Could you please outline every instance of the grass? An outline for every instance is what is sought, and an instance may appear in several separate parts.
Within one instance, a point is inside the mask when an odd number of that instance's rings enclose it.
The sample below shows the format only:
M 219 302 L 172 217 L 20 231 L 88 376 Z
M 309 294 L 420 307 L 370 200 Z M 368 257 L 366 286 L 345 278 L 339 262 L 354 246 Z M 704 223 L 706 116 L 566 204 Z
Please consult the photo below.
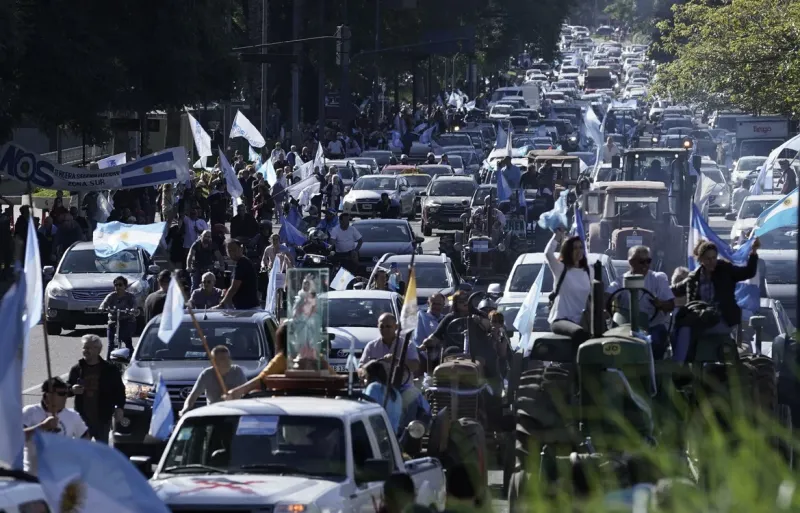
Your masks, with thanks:
M 37 189 L 33 191 L 33 196 L 39 198 L 43 197 L 46 198 L 55 198 L 57 195 L 57 191 L 52 189 Z M 69 198 L 71 194 L 67 191 L 63 191 L 63 198 Z

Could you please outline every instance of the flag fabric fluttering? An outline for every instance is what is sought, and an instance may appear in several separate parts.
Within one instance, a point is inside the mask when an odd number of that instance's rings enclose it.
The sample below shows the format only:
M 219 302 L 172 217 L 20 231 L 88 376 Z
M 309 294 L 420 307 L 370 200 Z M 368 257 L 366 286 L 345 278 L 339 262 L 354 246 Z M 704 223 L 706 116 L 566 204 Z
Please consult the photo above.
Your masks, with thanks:
M 150 425 L 148 435 L 158 440 L 164 441 L 168 440 L 174 426 L 175 422 L 174 414 L 171 401 L 167 387 L 164 382 L 163 377 L 159 375 L 155 393 Z
M 198 156 L 202 158 L 212 156 L 212 152 L 211 139 L 209 135 L 195 117 L 187 110 L 186 112 L 189 122 L 196 148 L 197 148 Z
M 342 266 L 335 276 L 331 283 L 330 287 L 335 290 L 346 290 L 348 284 L 354 280 L 355 276 Z
M 513 126 L 509 124 L 509 128 L 507 133 L 505 150 L 506 148 L 506 157 L 513 157 L 513 134 L 514 136 Z
M 159 245 L 164 235 L 166 223 L 161 222 L 143 225 L 126 224 L 115 221 L 107 223 L 98 223 L 93 233 L 93 241 L 95 254 L 101 258 L 107 258 L 128 249 L 138 247 L 144 250 L 152 257 Z M 108 269 L 109 273 L 115 269 Z
M 226 181 L 227 191 L 231 196 L 233 198 L 240 197 L 243 193 L 243 189 L 241 184 L 238 179 L 236 172 L 235 172 L 221 148 L 219 148 L 219 158 L 221 167 Z
M 38 458 L 38 477 L 51 511 L 77 513 L 111 512 L 120 513 L 166 513 L 170 511 L 141 472 L 118 450 L 106 444 L 35 431 L 34 437 Z
M 689 232 L 687 264 L 690 271 L 694 271 L 698 266 L 692 251 L 699 241 L 704 239 L 716 244 L 718 256 L 729 261 L 737 266 L 745 266 L 749 258 L 754 238 L 748 240 L 734 251 L 728 244 L 721 240 L 717 234 L 707 225 L 696 205 L 693 205 Z M 743 309 L 752 312 L 757 312 L 760 307 L 760 271 L 754 277 L 746 281 L 738 283 L 735 290 L 735 297 L 738 305 Z
M 585 226 L 583 222 L 581 209 L 576 204 L 575 207 L 573 224 L 571 230 L 571 234 L 579 236 L 584 246 L 586 246 L 586 241 Z
M 118 154 L 107 157 L 97 161 L 98 169 L 104 169 L 121 165 L 127 163 L 127 153 L 123 152 Z
M 249 161 L 255 164 L 255 167 L 258 167 L 260 164 L 261 156 L 260 152 L 256 151 L 252 146 L 248 145 L 248 155 Z
M 434 131 L 435 131 L 437 127 L 436 123 L 423 132 L 418 141 L 422 144 L 430 144 L 434 141 L 432 139 Z
M 168 344 L 181 325 L 185 309 L 185 299 L 180 285 L 177 279 L 173 277 L 170 282 L 165 300 L 163 309 L 157 334 L 160 340 L 166 344 Z
M 262 175 L 270 186 L 273 187 L 277 181 L 277 174 L 273 164 L 272 159 L 267 159 L 258 167 L 257 172 Z
M 527 353 L 531 348 L 531 342 L 530 340 L 539 303 L 545 269 L 546 265 L 541 265 L 539 272 L 527 294 L 515 319 L 513 325 L 520 334 L 520 341 L 519 346 Z
M 505 177 L 502 171 L 498 170 L 496 171 L 497 177 L 497 193 L 498 201 L 505 201 L 511 199 L 511 190 Z
M 277 313 L 277 293 L 279 282 L 279 276 L 281 272 L 281 263 L 276 259 L 270 272 L 265 306 L 265 310 L 269 313 L 276 315 Z
M 768 156 L 766 160 L 759 170 L 759 174 L 750 189 L 752 195 L 764 194 L 764 191 L 773 191 L 772 174 L 775 164 L 782 152 L 788 149 L 796 152 L 800 152 L 800 135 L 797 135 L 773 150 Z
M 403 332 L 410 331 L 416 328 L 418 313 L 417 288 L 416 283 L 415 272 L 412 266 L 409 272 L 408 282 L 406 286 L 406 290 L 403 304 L 400 316 L 400 327 Z
M 0 322 L 4 327 L 4 336 L 0 338 L 0 351 L 4 356 L 0 361 L 0 428 L 0 432 L 5 434 L 0 438 L 0 462 L 13 469 L 22 470 L 23 466 L 24 436 L 22 414 L 22 390 L 24 347 L 27 343 L 29 331 L 24 318 L 26 307 L 26 284 L 23 278 L 8 289 L 0 302 Z
M 505 148 L 507 144 L 508 138 L 507 132 L 503 128 L 502 126 L 498 126 L 497 130 L 497 134 L 495 144 L 495 149 Z
M 262 135 L 250 121 L 239 111 L 237 111 L 229 137 L 232 138 L 243 137 L 248 141 L 250 145 L 256 148 L 261 148 L 265 146 L 266 142 Z
M 542 228 L 548 229 L 554 232 L 559 228 L 567 229 L 568 223 L 567 214 L 568 210 L 567 201 L 567 194 L 562 193 L 557 201 L 556 201 L 553 209 L 547 212 L 543 213 L 538 221 L 538 225 Z
M 282 214 L 279 213 L 279 220 L 281 227 L 279 231 L 280 242 L 293 246 L 303 246 L 307 241 L 307 237 L 294 226 L 285 219 Z
M 798 211 L 798 188 L 786 195 L 761 213 L 756 222 L 753 231 L 753 236 L 757 237 L 765 234 L 777 229 L 788 227 L 797 227 Z
M 26 313 L 28 329 L 30 330 L 40 323 L 43 311 L 43 292 L 44 288 L 43 281 L 41 260 L 38 241 L 38 236 L 33 222 L 33 218 L 29 217 L 26 248 L 25 253 L 24 273 L 27 293 L 27 302 Z M 25 351 L 27 354 L 27 347 Z

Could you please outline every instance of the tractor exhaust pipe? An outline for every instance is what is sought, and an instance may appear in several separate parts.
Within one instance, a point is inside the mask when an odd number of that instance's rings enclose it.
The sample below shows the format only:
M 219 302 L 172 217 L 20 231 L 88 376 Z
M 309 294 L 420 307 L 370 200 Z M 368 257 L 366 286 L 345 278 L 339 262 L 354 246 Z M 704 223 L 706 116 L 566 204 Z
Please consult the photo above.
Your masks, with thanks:
M 606 330 L 605 321 L 605 289 L 601 278 L 603 271 L 601 262 L 599 260 L 593 265 L 594 273 L 594 279 L 592 284 L 591 305 L 591 326 L 593 338 L 601 337 Z

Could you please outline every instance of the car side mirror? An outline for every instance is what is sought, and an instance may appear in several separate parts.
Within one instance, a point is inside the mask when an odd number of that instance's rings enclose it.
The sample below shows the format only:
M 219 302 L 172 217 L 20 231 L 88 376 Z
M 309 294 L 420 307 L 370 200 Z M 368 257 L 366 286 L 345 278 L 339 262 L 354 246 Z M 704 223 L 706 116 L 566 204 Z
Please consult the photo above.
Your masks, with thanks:
M 401 191 L 405 191 L 408 190 L 408 186 L 404 185 L 401 185 L 400 188 Z
M 362 483 L 377 482 L 382 482 L 387 480 L 392 473 L 392 467 L 389 460 L 383 459 L 367 459 L 360 467 L 356 480 Z
M 129 459 L 132 464 L 144 475 L 146 479 L 150 479 L 153 475 L 152 464 L 152 459 L 148 456 L 131 456 Z
M 420 244 L 424 243 L 424 237 L 418 236 L 417 235 L 414 239 L 414 241 L 416 244 Z
M 42 271 L 45 276 L 47 276 L 51 277 L 55 274 L 55 270 L 54 266 L 44 266 Z
M 356 283 L 353 287 L 354 290 L 364 290 L 365 288 L 365 284 L 362 282 L 358 283 Z
M 733 212 L 729 212 L 731 213 L 726 213 L 724 217 L 726 221 L 735 221 L 737 217 L 737 213 Z
M 614 169 L 620 169 L 621 167 L 621 158 L 618 156 L 613 156 L 612 158 L 612 162 L 611 167 Z
M 149 274 L 153 275 L 157 275 L 161 270 L 160 266 L 156 265 L 150 265 L 147 270 Z
M 112 351 L 109 359 L 112 362 L 117 362 L 126 364 L 130 362 L 130 349 L 126 348 L 120 348 Z

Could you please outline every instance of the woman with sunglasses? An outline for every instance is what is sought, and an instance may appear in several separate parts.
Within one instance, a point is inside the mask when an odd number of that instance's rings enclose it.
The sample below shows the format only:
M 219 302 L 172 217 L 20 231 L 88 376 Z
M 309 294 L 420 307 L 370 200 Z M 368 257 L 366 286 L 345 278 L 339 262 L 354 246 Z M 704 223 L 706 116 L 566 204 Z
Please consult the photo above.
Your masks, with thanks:
M 117 330 L 119 330 L 119 341 L 124 344 L 131 352 L 133 351 L 132 338 L 136 320 L 132 313 L 136 308 L 136 299 L 134 295 L 127 291 L 128 283 L 127 279 L 123 276 L 118 276 L 114 281 L 114 292 L 109 293 L 101 304 L 99 310 L 108 312 L 108 321 L 107 330 L 108 344 L 107 359 L 109 359 Z M 119 326 L 117 326 L 117 320 L 119 317 Z

